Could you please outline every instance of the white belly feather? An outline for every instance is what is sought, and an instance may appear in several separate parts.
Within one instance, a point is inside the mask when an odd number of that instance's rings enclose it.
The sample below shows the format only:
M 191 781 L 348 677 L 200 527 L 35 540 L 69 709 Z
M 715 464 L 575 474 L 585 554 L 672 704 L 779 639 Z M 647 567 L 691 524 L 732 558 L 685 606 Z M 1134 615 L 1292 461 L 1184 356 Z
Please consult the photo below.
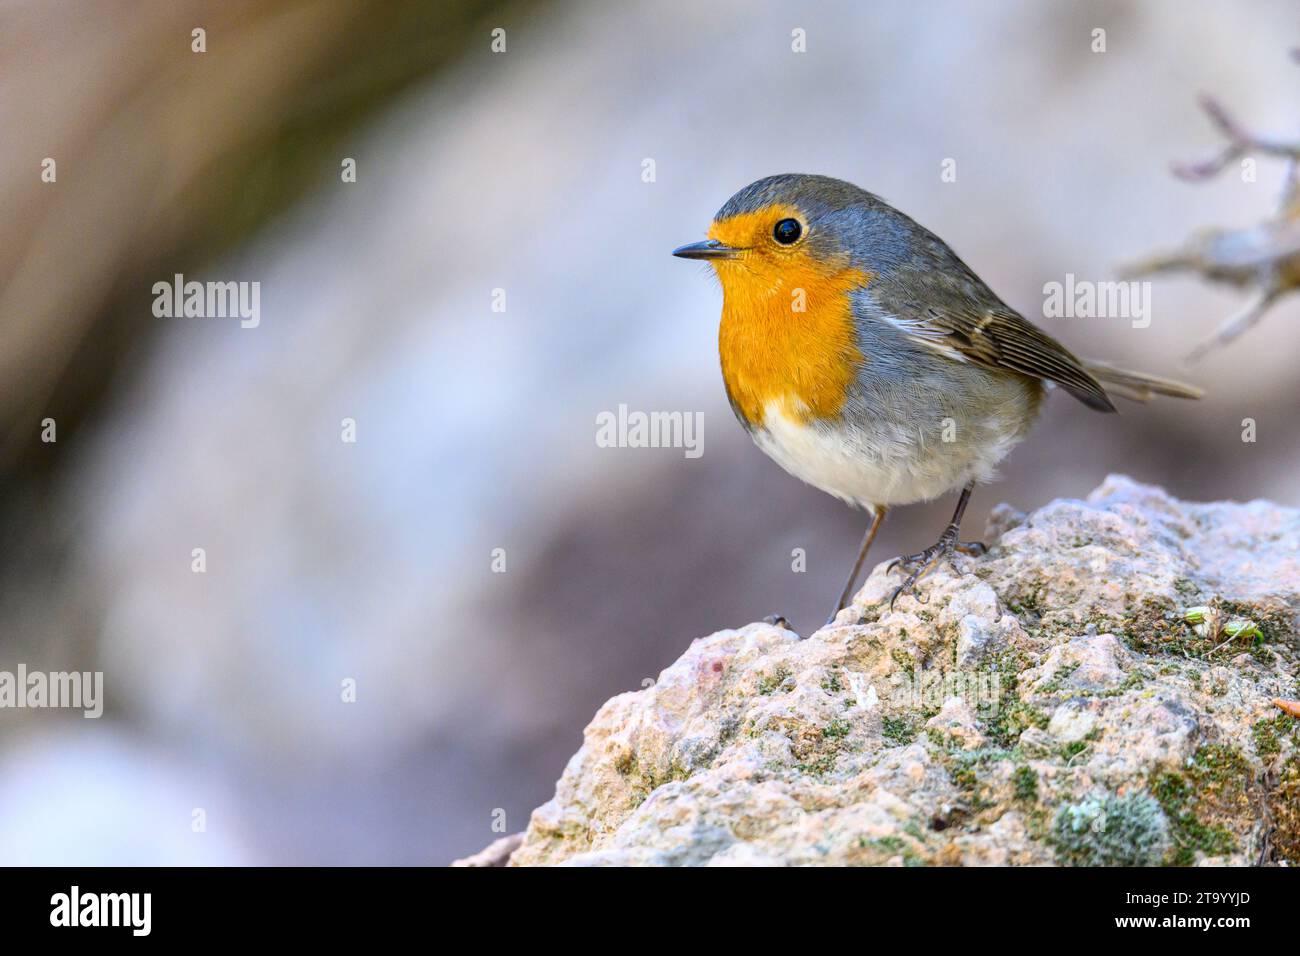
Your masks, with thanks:
M 949 423 L 954 440 L 943 442 L 945 422 L 902 424 L 881 419 L 857 421 L 850 425 L 843 421 L 803 423 L 785 413 L 785 402 L 771 402 L 767 407 L 763 426 L 752 431 L 755 443 L 787 472 L 829 494 L 860 507 L 903 505 L 936 498 L 973 480 L 987 481 L 993 478 L 995 467 L 1020 438 L 1024 430 L 991 417 L 979 422 L 966 421 Z

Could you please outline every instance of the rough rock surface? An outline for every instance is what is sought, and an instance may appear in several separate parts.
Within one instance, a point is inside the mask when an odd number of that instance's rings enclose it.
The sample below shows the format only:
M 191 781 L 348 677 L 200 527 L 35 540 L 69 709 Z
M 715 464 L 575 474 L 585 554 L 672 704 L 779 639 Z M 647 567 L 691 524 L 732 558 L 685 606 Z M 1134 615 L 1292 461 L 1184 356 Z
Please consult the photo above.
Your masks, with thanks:
M 925 604 L 906 597 L 890 612 L 886 600 L 899 579 L 878 565 L 850 608 L 806 640 L 775 626 L 757 624 L 700 638 L 647 689 L 614 697 L 599 710 L 549 802 L 536 810 L 510 865 L 989 864 L 1300 863 L 1300 721 L 1273 706 L 1272 699 L 1300 697 L 1300 512 L 1266 502 L 1191 504 L 1114 475 L 1084 501 L 1058 500 L 1027 516 L 1000 506 L 990 522 L 987 557 L 961 560 L 969 574 L 942 567 L 921 582 Z
M 470 856 L 453 861 L 450 865 L 454 867 L 485 868 L 501 867 L 507 865 L 513 852 L 519 847 L 523 837 L 523 833 L 516 833 L 499 839 L 477 853 Z

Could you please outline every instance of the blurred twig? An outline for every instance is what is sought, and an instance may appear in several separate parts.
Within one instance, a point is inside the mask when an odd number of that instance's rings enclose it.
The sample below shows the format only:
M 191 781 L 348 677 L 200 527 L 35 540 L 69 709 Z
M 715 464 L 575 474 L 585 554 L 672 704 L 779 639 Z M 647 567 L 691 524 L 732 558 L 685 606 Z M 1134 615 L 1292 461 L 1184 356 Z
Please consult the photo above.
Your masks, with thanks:
M 1234 118 L 1218 100 L 1204 95 L 1200 101 L 1203 109 L 1228 142 L 1216 155 L 1198 162 L 1173 164 L 1174 174 L 1188 181 L 1205 181 L 1221 173 L 1232 162 L 1252 152 L 1286 160 L 1287 170 L 1277 215 L 1253 227 L 1238 230 L 1208 229 L 1195 234 L 1180 249 L 1152 254 L 1121 269 L 1126 278 L 1168 271 L 1195 271 L 1207 279 L 1252 291 L 1248 302 L 1225 319 L 1213 335 L 1190 352 L 1186 360 L 1195 361 L 1232 341 L 1258 323 L 1275 303 L 1300 287 L 1300 139 L 1283 139 L 1256 134 Z M 1300 63 L 1300 50 L 1292 50 L 1291 57 Z

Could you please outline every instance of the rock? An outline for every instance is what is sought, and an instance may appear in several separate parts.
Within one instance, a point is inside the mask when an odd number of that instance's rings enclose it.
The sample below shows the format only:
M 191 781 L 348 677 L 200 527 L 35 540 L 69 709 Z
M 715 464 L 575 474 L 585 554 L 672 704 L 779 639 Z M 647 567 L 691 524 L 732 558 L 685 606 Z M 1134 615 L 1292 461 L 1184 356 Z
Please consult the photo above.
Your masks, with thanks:
M 976 749 L 984 744 L 985 738 L 979 727 L 974 712 L 965 698 L 958 696 L 953 696 L 944 701 L 939 713 L 926 722 L 926 727 L 940 732 L 949 738 L 956 741 L 965 749 Z
M 1111 634 L 1075 638 L 1052 648 L 1040 666 L 1026 671 L 1023 676 L 1032 684 L 1034 693 L 1049 693 L 1061 687 L 1089 691 L 1106 691 L 1121 686 L 1127 677 L 1119 662 L 1122 652 L 1119 641 Z
M 1087 739 L 1094 729 L 1097 719 L 1097 710 L 1090 706 L 1085 705 L 1081 706 L 1079 701 L 1073 700 L 1059 706 L 1053 713 L 1047 728 L 1050 735 L 1057 740 L 1067 744 Z
M 549 802 L 536 810 L 510 865 L 1095 864 L 1300 862 L 1300 721 L 1271 705 L 1273 697 L 1296 697 L 1300 667 L 1300 512 L 1264 502 L 1193 504 L 1114 475 L 1084 501 L 1059 499 L 1028 515 L 996 508 L 997 536 L 987 557 L 967 562 L 968 575 L 941 566 L 922 583 L 927 603 L 902 598 L 891 612 L 887 600 L 898 579 L 877 565 L 850 608 L 806 640 L 773 625 L 754 624 L 699 639 L 647 689 L 614 697 L 595 715 Z M 1211 620 L 1246 619 L 1255 625 L 1233 637 L 1184 617 L 1191 606 L 1221 609 Z
M 507 865 L 513 852 L 518 848 L 523 839 L 524 833 L 517 833 L 498 839 L 483 850 L 470 856 L 453 861 L 451 867 L 474 867 L 478 868 L 497 867 L 503 867 Z

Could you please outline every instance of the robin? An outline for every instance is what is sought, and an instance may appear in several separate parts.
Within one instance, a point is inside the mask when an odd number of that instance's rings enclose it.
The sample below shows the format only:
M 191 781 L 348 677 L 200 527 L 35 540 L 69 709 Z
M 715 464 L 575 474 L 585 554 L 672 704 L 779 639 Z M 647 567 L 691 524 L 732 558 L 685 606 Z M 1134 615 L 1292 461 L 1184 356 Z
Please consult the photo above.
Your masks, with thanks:
M 915 586 L 925 573 L 957 552 L 979 556 L 984 544 L 959 541 L 960 524 L 974 487 L 993 478 L 995 467 L 1027 433 L 1049 388 L 1059 387 L 1095 411 L 1115 413 L 1111 395 L 1144 402 L 1154 394 L 1193 399 L 1203 394 L 1191 386 L 1077 357 L 1006 304 L 938 237 L 876 196 L 852 184 L 824 176 L 788 174 L 759 179 L 734 195 L 716 214 L 706 240 L 674 249 L 673 256 L 710 262 L 724 290 L 718 348 L 730 407 L 758 446 L 790 474 L 872 515 L 858 555 L 828 622 L 849 602 L 863 563 L 888 509 L 960 491 L 953 518 L 934 545 L 893 561 L 907 573 L 889 603 L 908 593 L 923 602 Z

